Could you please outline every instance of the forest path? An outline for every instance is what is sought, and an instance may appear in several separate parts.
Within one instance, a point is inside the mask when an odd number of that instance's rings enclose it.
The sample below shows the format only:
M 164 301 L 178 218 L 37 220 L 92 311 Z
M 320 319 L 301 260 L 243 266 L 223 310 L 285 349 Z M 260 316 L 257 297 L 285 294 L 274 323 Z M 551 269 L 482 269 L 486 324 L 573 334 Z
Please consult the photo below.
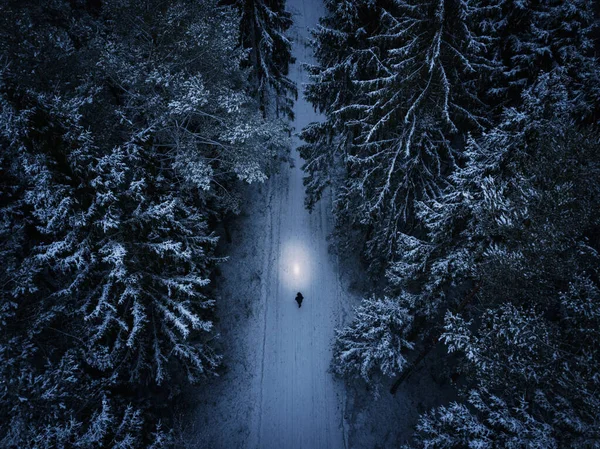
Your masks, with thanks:
M 334 328 L 340 321 L 342 295 L 335 258 L 329 254 L 327 238 L 331 231 L 331 201 L 327 198 L 319 203 L 311 214 L 304 207 L 305 190 L 303 184 L 302 160 L 296 150 L 301 141 L 294 135 L 292 149 L 293 168 L 284 164 L 279 173 L 270 179 L 268 189 L 268 217 L 261 288 L 261 301 L 263 305 L 263 339 L 260 354 L 256 419 L 251 431 L 250 446 L 262 449 L 280 448 L 295 449 L 344 448 L 342 410 L 344 401 L 342 387 L 333 378 L 329 370 Z M 312 61 L 312 49 L 306 45 L 309 37 L 308 28 L 316 26 L 324 10 L 321 0 L 288 0 L 287 7 L 294 15 L 295 26 L 292 33 L 294 38 L 293 54 L 297 62 L 291 67 L 290 76 L 301 92 L 294 108 L 295 118 L 293 125 L 296 133 L 311 122 L 320 119 L 303 97 L 301 88 L 308 79 L 300 64 Z M 305 298 L 300 309 L 293 299 L 299 290 Z
M 343 409 L 345 402 L 343 385 L 329 373 L 335 327 L 341 326 L 347 306 L 346 292 L 341 285 L 336 257 L 330 254 L 327 238 L 332 229 L 331 198 L 327 193 L 310 214 L 304 207 L 303 162 L 296 150 L 301 141 L 295 134 L 292 141 L 293 168 L 287 162 L 263 185 L 252 185 L 244 194 L 241 216 L 232 224 L 232 242 L 222 241 L 222 249 L 230 257 L 221 267 L 216 329 L 220 333 L 225 372 L 186 398 L 190 412 L 183 412 L 180 447 L 184 448 L 239 449 L 340 449 L 346 447 L 347 432 L 344 428 Z M 294 39 L 293 52 L 297 62 L 290 69 L 290 78 L 297 83 L 300 93 L 294 108 L 295 118 L 293 125 L 296 133 L 319 117 L 302 96 L 303 83 L 307 83 L 307 76 L 300 64 L 312 61 L 312 49 L 306 45 L 309 38 L 309 28 L 315 27 L 325 10 L 321 0 L 287 0 L 287 7 L 294 15 L 294 25 L 290 33 Z M 299 290 L 305 298 L 301 308 L 293 301 Z

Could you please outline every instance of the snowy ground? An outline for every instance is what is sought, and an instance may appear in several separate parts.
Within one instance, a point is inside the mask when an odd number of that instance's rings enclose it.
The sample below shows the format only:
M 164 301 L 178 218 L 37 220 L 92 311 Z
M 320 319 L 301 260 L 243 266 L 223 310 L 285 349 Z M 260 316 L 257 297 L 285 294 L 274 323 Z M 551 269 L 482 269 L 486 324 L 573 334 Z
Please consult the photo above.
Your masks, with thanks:
M 198 407 L 191 432 L 197 447 L 220 447 L 333 449 L 346 447 L 343 412 L 345 402 L 343 385 L 330 374 L 331 346 L 335 327 L 340 325 L 343 318 L 342 304 L 346 304 L 339 278 L 335 257 L 329 253 L 327 239 L 332 229 L 329 199 L 324 199 L 311 214 L 304 207 L 304 195 L 302 162 L 296 150 L 300 140 L 294 136 L 292 152 L 293 168 L 284 163 L 279 173 L 272 177 L 264 187 L 249 190 L 245 209 L 248 214 L 237 224 L 244 227 L 243 240 L 234 241 L 241 234 L 234 229 L 229 262 L 223 265 L 223 286 L 220 311 L 222 339 L 226 344 L 228 372 L 220 380 L 213 382 L 214 403 Z M 295 13 L 294 52 L 297 62 L 292 68 L 290 76 L 300 87 L 307 79 L 299 64 L 310 59 L 312 52 L 305 44 L 308 37 L 308 28 L 315 26 L 323 12 L 323 6 L 319 0 L 290 0 L 287 7 Z M 300 97 L 295 106 L 295 128 L 298 132 L 317 117 L 310 106 Z M 301 308 L 295 303 L 294 297 L 299 290 L 305 298 Z
M 331 344 L 334 329 L 341 315 L 342 290 L 339 283 L 335 262 L 328 252 L 327 237 L 332 230 L 329 218 L 328 201 L 323 201 L 310 215 L 303 206 L 305 194 L 303 184 L 302 162 L 296 150 L 298 139 L 294 138 L 292 155 L 294 168 L 285 167 L 268 185 L 268 219 L 265 229 L 266 239 L 261 284 L 261 301 L 262 339 L 257 351 L 258 374 L 253 386 L 257 407 L 253 414 L 248 447 L 277 448 L 335 449 L 344 447 L 343 404 L 343 386 L 336 382 L 328 371 L 331 358 Z M 317 1 L 293 0 L 287 3 L 290 10 L 300 12 L 295 16 L 297 36 L 293 52 L 299 63 L 307 60 L 312 51 L 302 43 L 308 36 L 306 27 L 316 25 L 322 7 Z M 317 118 L 311 108 L 301 97 L 295 104 L 295 129 L 299 130 Z M 291 77 L 300 87 L 306 76 L 297 63 L 292 70 Z M 296 304 L 294 298 L 298 290 L 306 297 L 300 309 Z
M 350 309 L 358 303 L 355 287 L 362 283 L 360 270 L 355 262 L 338 263 L 337 257 L 330 253 L 328 238 L 332 231 L 331 198 L 326 195 L 311 214 L 304 207 L 304 195 L 302 162 L 296 150 L 300 140 L 294 136 L 292 152 L 293 168 L 287 164 L 263 186 L 251 186 L 246 193 L 242 215 L 231 230 L 233 241 L 222 249 L 231 257 L 222 267 L 218 316 L 226 370 L 222 376 L 187 396 L 187 401 L 192 410 L 182 422 L 183 448 L 319 449 L 393 447 L 409 436 L 418 412 L 434 404 L 434 389 L 429 375 L 424 371 L 418 372 L 393 398 L 385 390 L 378 401 L 360 385 L 347 388 L 329 372 L 334 329 L 349 321 Z M 299 65 L 312 60 L 312 50 L 306 46 L 309 28 L 316 26 L 324 11 L 321 0 L 287 0 L 288 9 L 294 13 L 294 55 L 297 61 L 290 72 L 300 89 L 307 79 Z M 300 95 L 294 110 L 296 132 L 319 117 Z M 300 310 L 294 300 L 297 290 L 306 298 Z

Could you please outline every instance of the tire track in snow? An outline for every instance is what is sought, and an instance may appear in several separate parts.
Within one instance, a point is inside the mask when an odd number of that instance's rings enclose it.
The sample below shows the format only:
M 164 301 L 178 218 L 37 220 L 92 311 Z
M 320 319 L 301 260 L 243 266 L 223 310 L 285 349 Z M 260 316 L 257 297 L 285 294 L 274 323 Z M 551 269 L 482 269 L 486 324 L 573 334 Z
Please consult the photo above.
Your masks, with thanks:
M 258 430 L 257 437 L 257 443 L 255 447 L 260 448 L 260 440 L 262 424 L 262 412 L 263 390 L 264 375 L 265 353 L 267 329 L 268 303 L 268 278 L 271 272 L 270 268 L 272 257 L 272 242 L 273 238 L 272 231 L 273 224 L 272 201 L 272 182 L 270 179 L 268 182 L 266 214 L 268 218 L 266 224 L 264 244 L 265 252 L 263 260 L 261 283 L 261 302 L 264 308 L 263 317 L 262 342 L 262 346 L 261 350 L 262 354 L 260 368 L 260 383 L 258 403 L 258 422 L 256 426 Z
M 257 421 L 255 427 L 257 444 L 249 446 L 263 449 L 262 436 L 264 423 L 263 418 L 265 379 L 265 365 L 268 354 L 267 343 L 269 336 L 269 320 L 272 306 L 275 306 L 275 316 L 278 317 L 278 303 L 270 304 L 277 293 L 277 270 L 279 258 L 279 250 L 281 246 L 281 228 L 282 206 L 289 193 L 289 184 L 286 178 L 276 175 L 267 181 L 267 203 L 265 207 L 267 218 L 265 225 L 264 240 L 263 247 L 265 252 L 263 260 L 263 269 L 261 279 L 261 300 L 263 317 L 262 326 L 262 335 L 259 388 L 257 401 L 258 405 Z

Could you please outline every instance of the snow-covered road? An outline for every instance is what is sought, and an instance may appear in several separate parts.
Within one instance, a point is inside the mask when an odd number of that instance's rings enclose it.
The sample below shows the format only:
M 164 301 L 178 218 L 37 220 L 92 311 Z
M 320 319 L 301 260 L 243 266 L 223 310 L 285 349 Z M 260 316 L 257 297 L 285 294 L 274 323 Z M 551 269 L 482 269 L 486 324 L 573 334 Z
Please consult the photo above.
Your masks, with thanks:
M 292 156 L 295 167 L 284 166 L 279 174 L 270 179 L 268 190 L 268 216 L 261 286 L 263 333 L 262 347 L 257 348 L 261 358 L 259 365 L 260 374 L 257 378 L 259 398 L 249 446 L 264 449 L 278 448 L 333 449 L 344 447 L 342 386 L 335 381 L 329 371 L 332 338 L 340 317 L 342 296 L 335 258 L 329 254 L 327 237 L 331 231 L 330 200 L 321 201 L 310 215 L 303 206 L 305 194 L 303 183 L 302 161 L 296 149 L 300 140 L 296 136 L 293 141 Z M 309 35 L 307 28 L 316 26 L 324 8 L 320 0 L 288 0 L 288 9 L 294 13 L 294 55 L 297 61 L 289 74 L 301 89 L 307 78 L 300 65 L 312 58 L 312 50 L 305 45 Z M 295 131 L 299 131 L 310 122 L 319 119 L 301 94 L 295 106 Z M 305 298 L 300 309 L 293 299 L 299 290 Z
M 332 231 L 331 198 L 326 195 L 311 214 L 305 209 L 302 162 L 296 149 L 300 142 L 295 135 L 292 150 L 293 167 L 286 163 L 262 186 L 252 187 L 247 193 L 242 215 L 232 231 L 234 241 L 223 249 L 231 256 L 222 268 L 217 330 L 222 334 L 226 371 L 222 377 L 190 398 L 194 410 L 184 432 L 185 447 L 273 449 L 336 449 L 346 447 L 347 433 L 344 428 L 343 409 L 345 402 L 343 385 L 329 373 L 334 328 L 341 325 L 344 299 L 335 256 L 330 254 L 327 238 Z M 295 106 L 295 133 L 319 118 L 302 96 L 302 86 L 308 79 L 300 64 L 312 60 L 312 49 L 306 45 L 309 37 L 308 29 L 316 26 L 325 9 L 321 0 L 288 0 L 287 7 L 294 15 L 294 26 L 290 33 L 294 39 L 293 53 L 297 62 L 291 69 L 290 77 L 297 83 L 300 94 Z M 305 297 L 300 309 L 294 299 L 299 290 Z

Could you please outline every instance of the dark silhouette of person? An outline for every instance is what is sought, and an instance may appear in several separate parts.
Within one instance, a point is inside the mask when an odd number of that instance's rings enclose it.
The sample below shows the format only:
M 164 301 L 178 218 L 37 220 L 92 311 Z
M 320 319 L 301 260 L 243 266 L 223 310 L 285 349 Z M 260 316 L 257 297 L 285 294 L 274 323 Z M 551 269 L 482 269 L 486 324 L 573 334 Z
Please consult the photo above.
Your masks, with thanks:
M 299 292 L 298 292 L 295 298 L 296 302 L 298 303 L 298 307 L 300 308 L 303 300 L 303 295 Z

